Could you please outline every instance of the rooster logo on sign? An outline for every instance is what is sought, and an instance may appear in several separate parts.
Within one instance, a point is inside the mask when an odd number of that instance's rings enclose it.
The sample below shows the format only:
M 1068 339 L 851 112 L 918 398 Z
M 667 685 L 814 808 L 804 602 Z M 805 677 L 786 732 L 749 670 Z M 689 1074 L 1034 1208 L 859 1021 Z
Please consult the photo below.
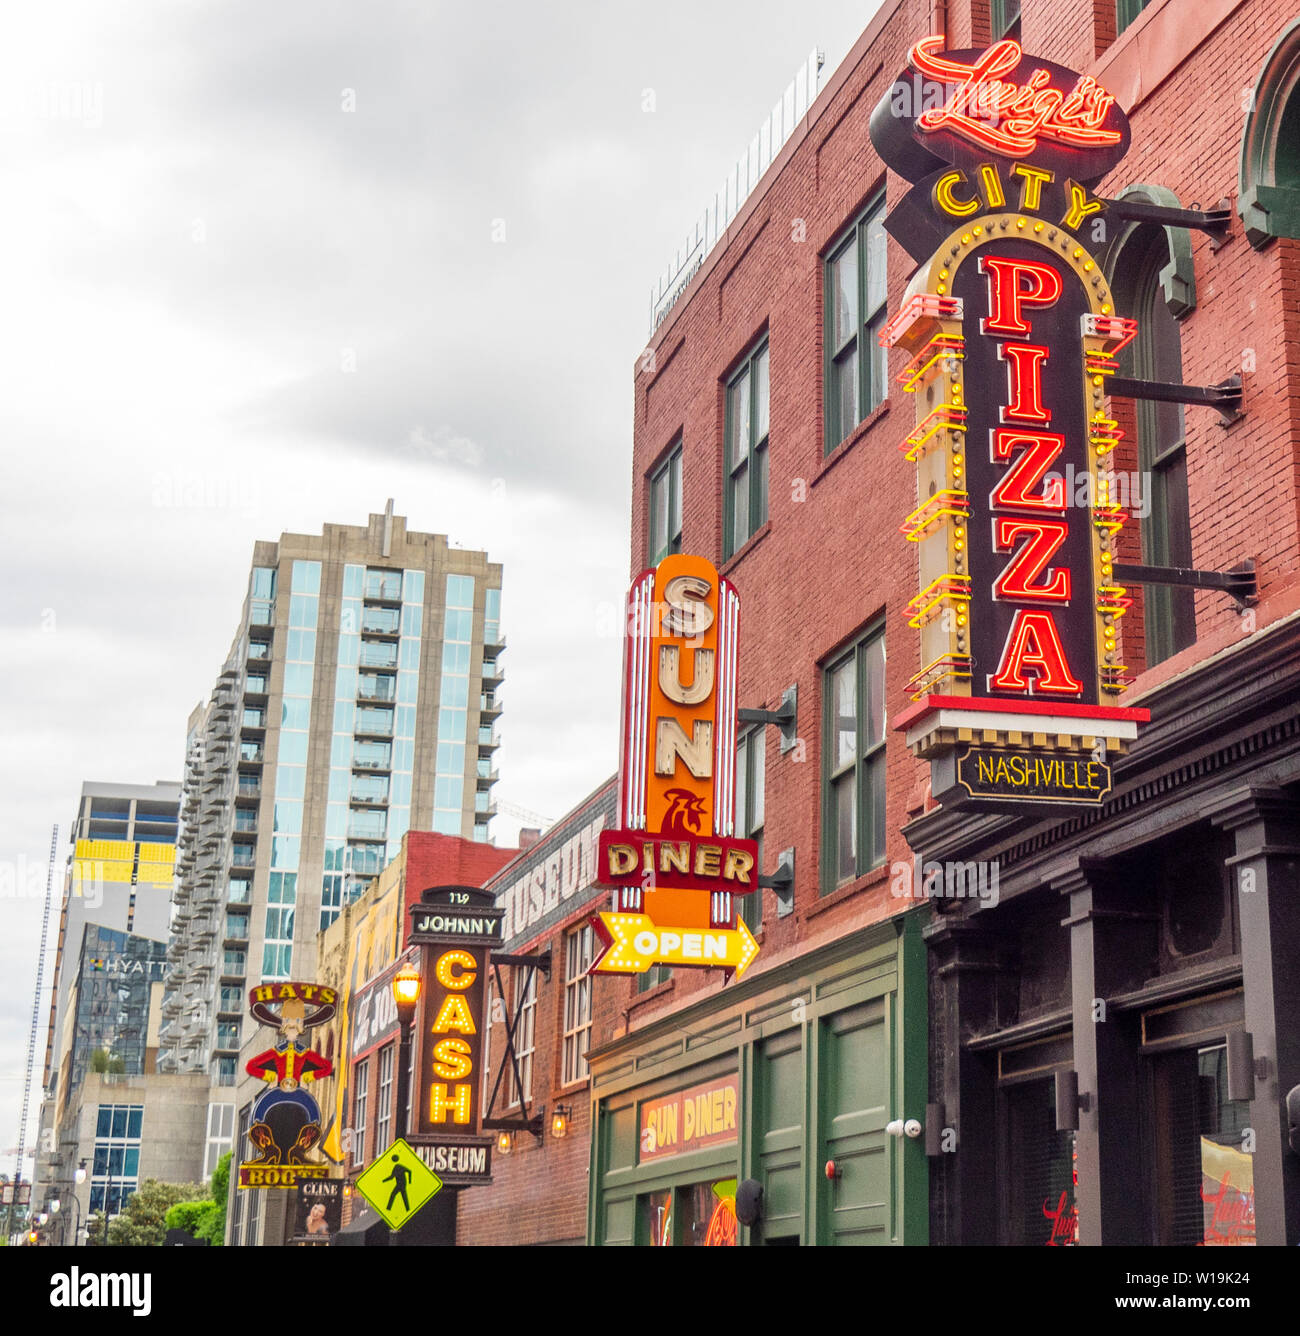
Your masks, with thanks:
M 662 834 L 689 838 L 691 834 L 702 834 L 701 825 L 704 814 L 703 800 L 688 790 L 680 788 L 666 790 L 665 797 L 671 801 L 661 829 Z

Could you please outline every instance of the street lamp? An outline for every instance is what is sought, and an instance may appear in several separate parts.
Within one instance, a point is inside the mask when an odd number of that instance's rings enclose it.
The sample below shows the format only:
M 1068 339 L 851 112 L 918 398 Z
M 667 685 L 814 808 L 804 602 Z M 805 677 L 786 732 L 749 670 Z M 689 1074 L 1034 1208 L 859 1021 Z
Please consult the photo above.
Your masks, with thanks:
M 393 976 L 392 989 L 400 1027 L 400 1038 L 398 1058 L 398 1080 L 397 1099 L 399 1135 L 404 1135 L 409 1128 L 410 1106 L 411 1032 L 422 983 L 420 972 L 413 963 L 408 962 Z

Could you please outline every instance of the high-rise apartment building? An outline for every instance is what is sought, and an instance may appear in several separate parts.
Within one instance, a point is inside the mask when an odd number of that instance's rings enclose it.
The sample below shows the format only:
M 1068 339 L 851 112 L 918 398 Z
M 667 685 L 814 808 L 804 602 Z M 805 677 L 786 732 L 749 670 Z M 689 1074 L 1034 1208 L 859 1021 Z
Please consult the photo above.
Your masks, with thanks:
M 113 955 L 113 964 L 100 967 L 105 977 L 120 964 L 121 950 L 100 949 L 99 931 L 136 943 L 146 955 L 153 944 L 168 942 L 181 786 L 173 781 L 148 785 L 84 782 L 72 830 L 59 923 L 49 1015 L 35 1181 L 39 1185 L 61 1185 L 73 1169 L 59 1148 L 59 1135 L 94 1048 L 103 1046 L 108 1030 L 83 1025 L 86 1016 L 74 1016 L 86 949 L 94 959 Z M 143 1061 L 124 1051 L 118 1055 L 128 1071 L 143 1071 Z
M 190 717 L 168 985 L 163 1005 L 160 1064 L 162 1071 L 207 1071 L 214 1087 L 234 1087 L 246 988 L 263 980 L 312 977 L 318 935 L 400 849 L 402 835 L 412 827 L 488 841 L 500 686 L 500 568 L 481 553 L 455 548 L 441 535 L 410 532 L 391 508 L 362 527 L 326 524 L 322 536 L 283 534 L 278 542 L 257 542 L 238 631 L 211 698 Z

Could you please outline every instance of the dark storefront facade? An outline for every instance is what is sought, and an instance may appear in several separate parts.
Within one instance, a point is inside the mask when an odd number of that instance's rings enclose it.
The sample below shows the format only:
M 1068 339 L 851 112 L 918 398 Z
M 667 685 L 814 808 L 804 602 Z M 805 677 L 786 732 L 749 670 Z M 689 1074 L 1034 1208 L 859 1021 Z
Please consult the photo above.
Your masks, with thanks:
M 931 970 L 932 1094 L 956 1134 L 956 1152 L 939 1157 L 932 1175 L 933 1236 L 936 1243 L 1046 1244 L 1074 1241 L 1089 1244 L 1295 1244 L 1300 1226 L 1300 1167 L 1288 1144 L 1284 1096 L 1300 1079 L 1300 1028 L 1296 1025 L 1300 947 L 1300 716 L 1300 618 L 1294 616 L 1140 698 L 1153 712 L 1140 744 L 1116 769 L 1116 791 L 1099 813 L 1049 824 L 933 811 L 905 830 L 924 857 L 997 860 L 1002 896 L 994 909 L 945 904 L 926 931 Z

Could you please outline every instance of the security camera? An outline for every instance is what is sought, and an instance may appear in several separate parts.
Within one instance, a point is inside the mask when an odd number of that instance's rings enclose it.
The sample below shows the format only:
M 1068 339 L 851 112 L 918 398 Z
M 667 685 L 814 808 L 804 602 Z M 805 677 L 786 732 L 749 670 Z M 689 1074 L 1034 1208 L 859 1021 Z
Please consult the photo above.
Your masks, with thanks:
M 903 1129 L 907 1137 L 914 1139 L 920 1136 L 922 1131 L 922 1125 L 917 1119 L 908 1119 L 904 1125 Z

